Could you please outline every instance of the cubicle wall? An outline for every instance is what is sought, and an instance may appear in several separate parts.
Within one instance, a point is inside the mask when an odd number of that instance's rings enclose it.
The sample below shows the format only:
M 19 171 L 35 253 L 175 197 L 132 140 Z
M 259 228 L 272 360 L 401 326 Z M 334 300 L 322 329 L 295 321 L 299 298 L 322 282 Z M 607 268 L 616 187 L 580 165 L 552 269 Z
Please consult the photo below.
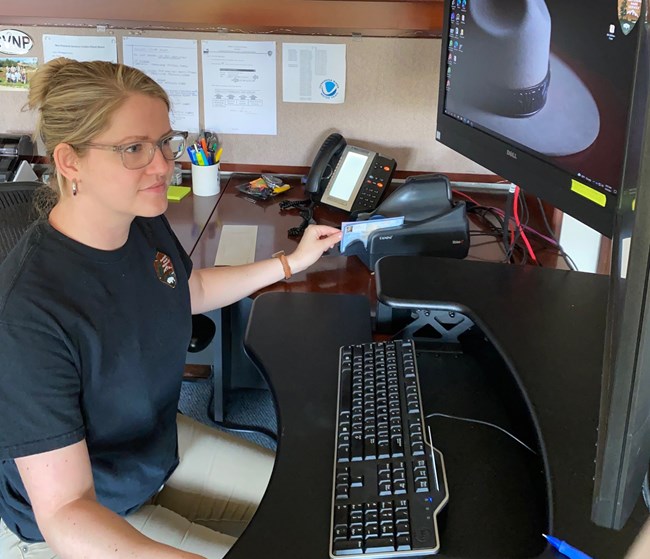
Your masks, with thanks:
M 40 27 L 25 26 L 17 28 L 29 34 L 34 39 L 34 46 L 28 55 L 43 60 L 43 34 L 55 34 L 97 36 L 111 34 L 117 37 L 118 59 L 122 61 L 122 38 L 128 36 L 197 39 L 197 57 L 199 61 L 199 85 L 201 83 L 200 41 L 205 39 L 234 41 L 239 40 L 275 41 L 277 56 L 277 136 L 224 134 L 220 136 L 224 146 L 223 163 L 242 165 L 309 166 L 323 138 L 333 131 L 341 132 L 350 143 L 378 151 L 395 158 L 401 171 L 438 171 L 448 173 L 487 174 L 485 169 L 435 142 L 437 86 L 441 42 L 437 38 L 394 38 L 285 35 L 115 29 Z M 288 103 L 282 102 L 282 43 L 344 43 L 346 47 L 347 80 L 345 104 Z M 35 117 L 33 113 L 23 110 L 27 97 L 26 91 L 0 89 L 0 132 L 33 132 Z M 200 124 L 204 123 L 202 91 L 199 86 Z M 0 29 L 5 27 L 0 20 Z

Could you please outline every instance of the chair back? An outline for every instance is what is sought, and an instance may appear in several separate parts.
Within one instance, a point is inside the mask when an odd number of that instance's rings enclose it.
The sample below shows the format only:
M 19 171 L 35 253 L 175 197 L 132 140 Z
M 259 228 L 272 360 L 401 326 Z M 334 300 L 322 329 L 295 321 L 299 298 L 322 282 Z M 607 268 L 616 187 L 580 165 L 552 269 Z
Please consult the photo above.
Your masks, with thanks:
M 34 191 L 43 184 L 39 182 L 11 182 L 9 183 L 0 183 L 0 262 L 2 262 L 37 216 L 32 202 Z

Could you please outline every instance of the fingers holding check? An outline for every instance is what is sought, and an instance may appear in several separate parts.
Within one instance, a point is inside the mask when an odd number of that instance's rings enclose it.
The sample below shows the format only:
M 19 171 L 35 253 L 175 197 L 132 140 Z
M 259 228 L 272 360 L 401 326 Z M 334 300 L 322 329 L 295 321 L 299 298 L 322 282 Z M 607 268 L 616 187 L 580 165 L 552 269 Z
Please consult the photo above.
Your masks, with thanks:
M 295 273 L 299 272 L 307 268 L 317 261 L 324 252 L 329 249 L 334 247 L 341 239 L 342 235 L 340 229 L 324 225 L 309 225 L 305 230 L 298 246 L 294 252 L 287 256 L 291 270 Z

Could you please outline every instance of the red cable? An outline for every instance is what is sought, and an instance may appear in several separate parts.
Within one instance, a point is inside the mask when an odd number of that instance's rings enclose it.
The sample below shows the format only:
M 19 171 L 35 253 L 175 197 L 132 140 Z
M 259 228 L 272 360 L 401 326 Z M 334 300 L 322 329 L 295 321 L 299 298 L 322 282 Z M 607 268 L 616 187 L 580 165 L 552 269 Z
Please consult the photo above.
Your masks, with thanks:
M 517 186 L 515 186 L 514 202 L 514 206 L 513 211 L 516 225 L 518 229 L 523 240 L 527 250 L 532 260 L 537 264 L 537 259 L 535 254 L 531 246 L 524 230 L 520 222 L 518 211 L 518 200 L 520 188 Z
M 524 228 L 520 222 L 518 212 L 518 207 L 519 187 L 515 185 L 514 202 L 514 216 L 516 225 L 519 230 L 528 252 L 532 260 L 537 263 L 537 259 L 525 233 Z M 468 195 L 458 190 L 452 190 L 452 193 L 458 196 L 462 197 L 479 206 L 482 205 Z M 510 228 L 509 224 L 504 224 L 504 226 L 509 227 L 511 235 L 511 243 L 514 243 L 514 228 Z M 494 209 L 502 213 L 498 208 Z
M 460 196 L 479 206 L 482 205 L 468 195 L 462 192 L 453 189 L 452 193 L 456 195 Z

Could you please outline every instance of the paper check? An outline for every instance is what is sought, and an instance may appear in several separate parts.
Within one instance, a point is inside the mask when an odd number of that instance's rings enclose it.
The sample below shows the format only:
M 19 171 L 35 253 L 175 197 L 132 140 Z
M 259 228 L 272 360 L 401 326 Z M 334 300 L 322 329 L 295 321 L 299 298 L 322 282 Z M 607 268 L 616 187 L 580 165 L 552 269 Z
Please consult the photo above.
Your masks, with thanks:
M 340 245 L 340 250 L 342 254 L 351 243 L 358 240 L 363 242 L 365 248 L 367 245 L 367 241 L 370 234 L 375 230 L 401 226 L 404 222 L 404 215 L 397 217 L 372 219 L 363 221 L 345 222 L 341 223 L 342 237 Z

